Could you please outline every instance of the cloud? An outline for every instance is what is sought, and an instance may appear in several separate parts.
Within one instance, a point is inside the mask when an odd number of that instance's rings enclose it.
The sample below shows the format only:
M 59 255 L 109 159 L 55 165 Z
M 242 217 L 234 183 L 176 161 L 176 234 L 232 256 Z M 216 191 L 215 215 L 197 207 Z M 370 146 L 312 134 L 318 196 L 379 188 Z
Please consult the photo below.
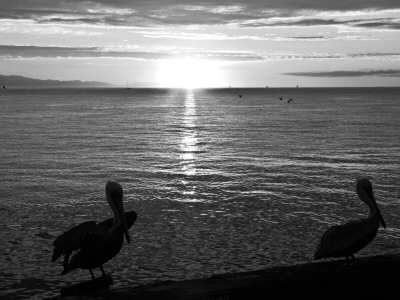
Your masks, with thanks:
M 26 46 L 4 45 L 0 45 L 0 58 L 15 59 L 51 58 L 123 58 L 143 60 L 148 60 L 163 59 L 173 57 L 173 55 L 169 53 L 146 51 L 113 51 L 98 47 L 62 47 L 40 46 Z
M 400 59 L 400 53 L 355 53 L 351 54 L 335 53 L 307 53 L 303 54 L 286 54 L 266 55 L 263 57 L 270 59 L 276 59 L 289 60 L 293 59 L 298 60 L 311 60 L 334 59 L 373 59 L 396 60 Z
M 200 59 L 227 61 L 257 61 L 264 60 L 263 56 L 249 52 L 239 51 L 195 51 L 188 49 L 186 51 L 180 50 L 169 49 L 165 51 L 159 50 L 141 50 L 143 51 L 118 49 L 109 49 L 98 47 L 62 47 L 40 46 L 0 45 L 0 59 L 23 59 L 46 58 L 118 58 L 142 60 L 151 60 L 178 59 L 184 57 L 190 57 Z
M 2 9 L 0 13 L 0 19 L 29 19 L 41 23 L 82 24 L 118 26 L 128 26 L 143 27 L 150 26 L 183 25 L 240 24 L 247 27 L 270 26 L 321 26 L 342 24 L 342 20 L 338 18 L 332 19 L 327 18 L 296 20 L 282 20 L 267 22 L 274 18 L 294 17 L 307 12 L 333 11 L 337 12 L 358 11 L 374 12 L 381 10 L 400 9 L 400 1 L 394 0 L 332 1 L 300 0 L 271 0 L 267 2 L 263 0 L 234 0 L 228 3 L 224 0 L 201 0 L 197 1 L 179 0 L 160 0 L 156 1 L 134 0 L 116 0 L 112 1 L 106 0 L 84 1 L 72 0 L 68 1 L 54 0 L 2 0 Z M 357 24 L 345 22 L 343 23 L 360 27 L 398 29 L 398 20 L 378 20 Z
M 52 25 L 49 24 L 36 26 L 35 27 L 36 23 L 30 20 L 22 20 L 16 21 L 4 20 L 0 20 L 0 33 L 10 34 L 17 35 L 25 34 L 37 37 L 40 35 L 51 36 L 100 36 L 104 34 L 101 31 L 87 30 L 83 27 L 77 28 L 64 26 Z
M 139 60 L 159 60 L 189 58 L 230 62 L 255 62 L 266 61 L 289 60 L 315 60 L 338 59 L 373 59 L 396 60 L 400 59 L 400 53 L 355 53 L 351 54 L 331 53 L 306 53 L 302 54 L 292 53 L 261 53 L 249 51 L 225 51 L 227 50 L 213 51 L 201 50 L 189 48 L 176 48 L 172 47 L 162 48 L 147 48 L 129 45 L 125 46 L 93 47 L 70 47 L 48 46 L 16 45 L 0 45 L 0 59 L 64 59 L 77 58 L 81 59 L 102 58 L 128 59 Z M 305 39 L 311 37 L 300 37 L 298 38 Z
M 383 29 L 400 30 L 400 19 L 396 18 L 358 19 L 353 19 L 345 20 L 337 19 L 309 18 L 305 16 L 304 18 L 300 19 L 298 17 L 290 18 L 280 18 L 278 19 L 274 18 L 267 20 L 262 20 L 247 22 L 241 24 L 242 27 L 307 27 L 330 26 L 345 26 L 359 28 L 379 29 Z
M 289 37 L 284 39 L 287 40 L 301 40 L 305 41 L 309 40 L 313 41 L 318 40 L 326 40 L 330 38 L 323 36 L 296 36 L 294 37 Z
M 313 77 L 355 77 L 372 76 L 377 77 L 375 76 L 382 77 L 400 77 L 400 69 L 398 70 L 392 70 L 388 69 L 390 70 L 364 70 L 342 71 L 338 71 L 316 72 L 303 72 L 285 73 L 282 74 L 286 75 L 296 76 Z
M 133 33 L 139 34 L 145 37 L 150 38 L 161 39 L 159 38 L 166 39 L 171 39 L 194 40 L 210 41 L 237 40 L 271 40 L 274 39 L 270 36 L 262 35 L 264 36 L 254 35 L 239 35 L 220 33 L 209 33 L 186 31 L 181 31 L 159 30 L 138 30 Z
M 396 60 L 400 59 L 400 53 L 359 53 L 355 54 L 348 54 L 348 57 L 350 58 L 354 58 L 369 59 L 367 58 L 376 59 L 392 59 Z
M 388 19 L 378 19 L 380 20 L 365 21 L 361 21 L 353 25 L 356 27 L 360 27 L 367 28 L 372 29 L 370 28 L 377 29 L 385 29 L 396 30 L 400 30 L 400 20 L 398 19 L 394 20 Z
M 291 19 L 291 18 L 273 18 L 269 20 L 266 20 L 249 22 L 241 24 L 242 27 L 299 27 L 320 26 L 341 25 L 347 22 L 330 19 L 309 19 L 305 18 L 305 19 L 298 20 L 298 18 Z

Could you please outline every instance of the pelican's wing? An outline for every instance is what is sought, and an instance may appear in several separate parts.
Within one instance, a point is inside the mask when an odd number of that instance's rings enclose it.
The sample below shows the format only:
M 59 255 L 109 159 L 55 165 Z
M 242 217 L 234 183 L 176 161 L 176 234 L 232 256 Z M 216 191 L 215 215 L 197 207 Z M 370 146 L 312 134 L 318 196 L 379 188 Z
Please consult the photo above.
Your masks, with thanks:
M 53 263 L 55 261 L 63 254 L 66 256 L 67 260 L 72 251 L 80 249 L 88 235 L 93 229 L 96 225 L 96 221 L 87 221 L 76 226 L 70 229 L 61 235 L 54 241 L 53 245 L 54 247 L 52 259 Z
M 326 257 L 336 257 L 345 256 L 348 249 L 350 249 L 356 245 L 359 241 L 363 239 L 365 234 L 365 223 L 366 219 L 360 219 L 362 220 L 353 221 L 346 223 L 342 225 L 333 226 L 326 231 L 322 237 L 319 245 L 315 253 L 315 259 Z
M 133 225 L 135 222 L 137 218 L 137 215 L 135 211 L 129 211 L 125 213 L 126 220 L 128 229 L 130 229 Z

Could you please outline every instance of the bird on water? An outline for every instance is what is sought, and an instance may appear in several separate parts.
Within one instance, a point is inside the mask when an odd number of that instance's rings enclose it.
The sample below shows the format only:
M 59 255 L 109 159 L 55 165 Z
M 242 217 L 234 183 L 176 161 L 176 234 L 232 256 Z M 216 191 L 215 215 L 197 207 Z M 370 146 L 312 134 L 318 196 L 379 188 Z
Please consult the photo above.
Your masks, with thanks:
M 371 242 L 376 236 L 380 224 L 386 229 L 386 224 L 376 202 L 371 183 L 369 179 L 365 178 L 360 178 L 356 184 L 356 191 L 359 197 L 369 208 L 369 217 L 349 222 L 342 225 L 333 226 L 326 231 L 322 237 L 320 242 L 314 255 L 315 260 L 332 257 L 346 257 L 347 264 L 349 264 L 349 258 L 355 259 L 354 254 L 361 250 Z
M 95 279 L 92 269 L 100 268 L 103 276 L 106 276 L 102 265 L 107 262 L 117 255 L 121 249 L 123 244 L 124 234 L 128 243 L 130 243 L 130 238 L 128 230 L 136 221 L 137 215 L 135 211 L 124 212 L 123 201 L 123 190 L 120 184 L 114 181 L 107 181 L 105 188 L 106 199 L 112 210 L 114 217 L 99 223 L 95 221 L 90 221 L 84 222 L 70 229 L 58 237 L 53 244 L 54 248 L 53 252 L 52 261 L 54 262 L 64 254 L 63 271 L 63 275 L 75 269 L 89 269 L 92 279 Z M 69 259 L 73 251 L 77 251 L 70 260 Z

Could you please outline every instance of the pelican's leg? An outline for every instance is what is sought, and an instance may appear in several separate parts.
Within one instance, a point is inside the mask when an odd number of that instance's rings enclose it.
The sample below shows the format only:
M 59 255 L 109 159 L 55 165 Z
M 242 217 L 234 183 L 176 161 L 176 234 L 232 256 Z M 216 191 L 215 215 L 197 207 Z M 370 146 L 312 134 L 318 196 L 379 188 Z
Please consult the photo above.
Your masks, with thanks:
M 102 273 L 103 274 L 101 275 L 105 277 L 106 275 L 102 265 L 99 267 Z
M 93 269 L 89 269 L 89 270 L 93 281 L 95 278 L 95 277 L 92 270 Z

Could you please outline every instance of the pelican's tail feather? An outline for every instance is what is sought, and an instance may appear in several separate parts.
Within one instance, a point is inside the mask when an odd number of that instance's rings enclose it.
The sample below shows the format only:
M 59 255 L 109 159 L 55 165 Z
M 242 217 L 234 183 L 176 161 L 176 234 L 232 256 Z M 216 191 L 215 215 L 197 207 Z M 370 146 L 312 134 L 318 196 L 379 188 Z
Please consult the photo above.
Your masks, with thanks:
M 52 262 L 54 262 L 62 255 L 63 251 L 61 248 L 54 248 L 52 258 Z
M 70 229 L 61 235 L 55 240 L 53 244 L 54 248 L 52 258 L 52 262 L 55 262 L 61 255 L 69 253 L 69 255 L 73 251 L 81 248 L 82 244 L 83 244 L 88 233 L 95 227 L 96 223 L 95 221 L 87 221 L 76 226 Z

